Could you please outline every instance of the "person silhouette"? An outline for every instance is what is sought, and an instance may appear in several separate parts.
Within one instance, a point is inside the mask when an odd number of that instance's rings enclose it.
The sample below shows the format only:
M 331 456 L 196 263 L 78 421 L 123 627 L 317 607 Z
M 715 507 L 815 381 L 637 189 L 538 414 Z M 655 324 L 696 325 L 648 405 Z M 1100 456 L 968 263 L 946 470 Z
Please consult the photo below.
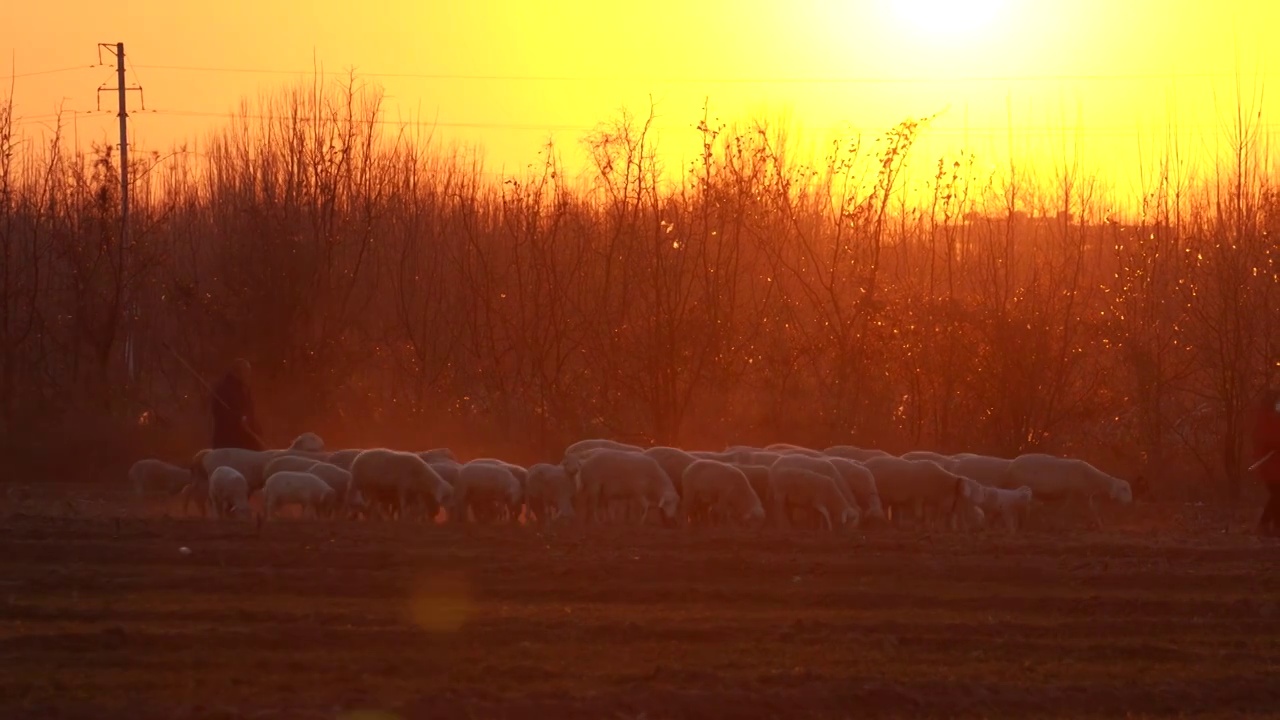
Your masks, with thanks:
M 239 358 L 233 362 L 231 367 L 213 388 L 212 404 L 213 426 L 213 441 L 210 448 L 241 448 L 253 450 L 265 449 L 256 415 L 249 383 L 251 368 L 247 360 Z

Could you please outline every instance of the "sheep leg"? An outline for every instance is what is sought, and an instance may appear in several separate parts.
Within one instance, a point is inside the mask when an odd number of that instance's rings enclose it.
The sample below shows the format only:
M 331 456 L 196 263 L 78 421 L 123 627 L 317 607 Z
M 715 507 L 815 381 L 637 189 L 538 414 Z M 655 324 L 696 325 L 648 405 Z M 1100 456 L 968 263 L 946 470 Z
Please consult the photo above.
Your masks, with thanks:
M 826 507 L 820 504 L 818 504 L 813 506 L 816 511 L 819 515 L 827 531 L 834 531 L 834 527 L 829 513 Z

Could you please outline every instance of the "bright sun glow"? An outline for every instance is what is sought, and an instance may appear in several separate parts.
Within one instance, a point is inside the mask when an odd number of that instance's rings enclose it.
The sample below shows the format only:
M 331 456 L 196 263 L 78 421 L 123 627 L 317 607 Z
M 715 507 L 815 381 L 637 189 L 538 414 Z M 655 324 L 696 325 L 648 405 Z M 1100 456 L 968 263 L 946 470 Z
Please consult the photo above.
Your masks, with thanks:
M 964 39 L 975 40 L 978 34 L 985 34 L 998 24 L 1005 12 L 1009 0 L 888 0 L 894 16 L 908 32 L 917 33 L 932 39 Z

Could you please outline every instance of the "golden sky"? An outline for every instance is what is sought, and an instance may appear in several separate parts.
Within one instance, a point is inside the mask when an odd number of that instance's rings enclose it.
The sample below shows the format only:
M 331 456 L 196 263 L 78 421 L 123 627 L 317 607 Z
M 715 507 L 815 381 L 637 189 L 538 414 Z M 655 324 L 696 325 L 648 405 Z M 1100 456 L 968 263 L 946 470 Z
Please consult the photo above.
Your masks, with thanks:
M 853 0 L 648 0 L 642 3 L 572 0 L 376 1 L 225 0 L 212 4 L 173 0 L 4 2 L 0 12 L 0 80 L 13 73 L 15 103 L 25 131 L 38 131 L 61 102 L 80 139 L 110 139 L 116 131 L 113 94 L 102 95 L 103 114 L 80 114 L 97 108 L 96 88 L 116 82 L 112 68 L 96 67 L 98 42 L 124 41 L 131 64 L 128 80 L 143 85 L 147 111 L 131 115 L 132 143 L 161 151 L 182 138 L 200 139 L 245 97 L 280 86 L 318 62 L 332 75 L 351 69 L 386 88 L 389 116 L 439 123 L 436 136 L 483 146 L 489 171 L 520 169 L 552 135 L 570 158 L 584 130 L 625 106 L 644 113 L 651 95 L 656 101 L 660 135 L 670 165 L 692 156 L 692 131 L 709 96 L 713 116 L 727 122 L 786 117 L 802 138 L 817 146 L 831 131 L 850 127 L 874 135 L 904 118 L 940 113 L 916 160 L 969 147 L 985 163 L 1000 163 L 1010 147 L 1048 170 L 1065 155 L 1131 183 L 1140 156 L 1162 152 L 1163 136 L 1172 123 L 1184 136 L 1184 151 L 1207 153 L 1223 136 L 1224 124 L 1234 112 L 1237 72 L 1250 99 L 1280 77 L 1274 33 L 1280 26 L 1280 3 L 1273 0 Z M 1262 117 L 1274 135 L 1275 113 Z

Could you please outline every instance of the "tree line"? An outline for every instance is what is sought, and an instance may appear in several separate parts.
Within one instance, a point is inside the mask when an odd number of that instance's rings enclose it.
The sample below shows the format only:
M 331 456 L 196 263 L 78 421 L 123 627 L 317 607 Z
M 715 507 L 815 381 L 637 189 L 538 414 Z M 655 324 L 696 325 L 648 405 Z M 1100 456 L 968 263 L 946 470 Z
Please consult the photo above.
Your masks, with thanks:
M 785 127 L 698 122 L 702 154 L 684 168 L 665 167 L 648 117 L 622 114 L 583 137 L 590 168 L 583 176 L 566 171 L 551 145 L 525 171 L 490 181 L 476 153 L 447 147 L 384 120 L 378 91 L 350 82 L 289 88 L 231 118 L 198 152 L 130 157 L 131 225 L 122 244 L 118 159 L 112 147 L 70 148 L 61 133 L 34 143 L 17 136 L 11 105 L 0 110 L 0 429 L 8 458 L 31 473 L 76 475 L 156 454 L 179 458 L 208 442 L 206 388 L 237 355 L 250 359 L 265 428 L 276 442 L 313 429 L 335 446 L 455 447 L 515 458 L 549 458 L 575 439 L 596 436 L 696 447 L 775 441 L 1012 455 L 1031 450 L 1076 454 L 1117 471 L 1147 475 L 1158 493 L 1188 486 L 1235 496 L 1243 486 L 1249 411 L 1280 369 L 1277 329 L 1279 197 L 1257 128 L 1240 125 L 1231 153 L 1208 173 L 1188 173 L 1173 152 L 1156 164 L 1141 198 L 1117 198 L 1101 179 L 1067 165 L 1046 178 L 1017 163 L 987 173 L 971 154 L 932 160 L 911 153 L 928 120 L 907 120 L 880 136 L 836 139 L 814 160 L 800 157 Z

